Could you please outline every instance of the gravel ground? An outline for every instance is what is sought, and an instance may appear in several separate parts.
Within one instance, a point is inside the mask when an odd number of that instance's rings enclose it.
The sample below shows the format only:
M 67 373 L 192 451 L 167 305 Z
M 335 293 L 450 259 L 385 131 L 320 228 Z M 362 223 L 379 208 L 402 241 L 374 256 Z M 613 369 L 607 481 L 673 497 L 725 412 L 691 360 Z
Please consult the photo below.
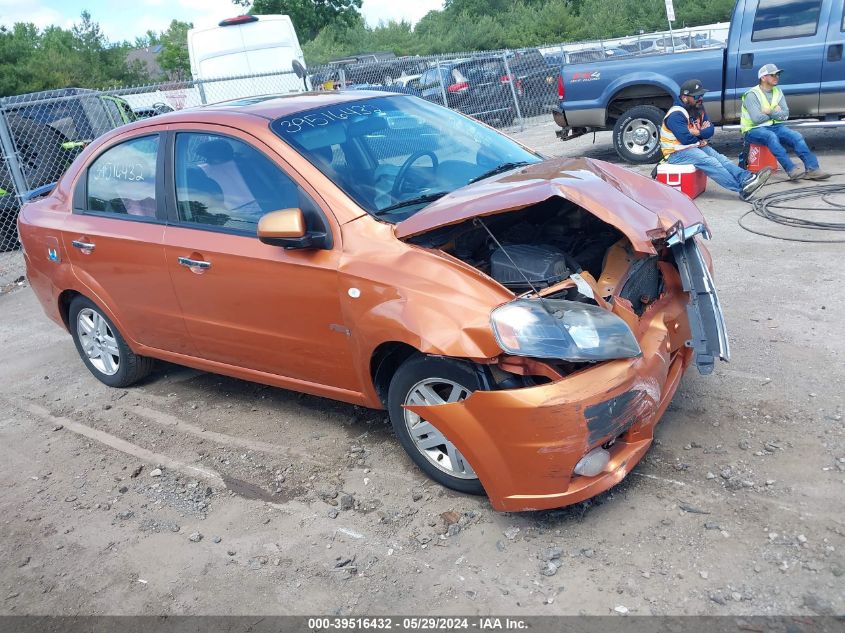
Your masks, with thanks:
M 13 283 L 0 293 L 0 535 L 0 614 L 508 614 L 525 615 L 590 614 L 843 614 L 845 559 L 843 403 L 845 291 L 836 267 L 845 253 L 843 244 L 801 244 L 752 235 L 736 225 L 748 206 L 712 183 L 698 202 L 713 230 L 712 250 L 734 355 L 708 378 L 689 372 L 657 430 L 657 440 L 645 459 L 621 485 L 589 502 L 556 511 L 513 514 L 493 512 L 485 498 L 463 496 L 437 487 L 412 466 L 393 437 L 385 413 L 164 364 L 144 383 L 126 390 L 109 389 L 91 377 L 77 357 L 70 337 L 45 318 L 30 289 Z M 550 121 L 539 117 L 513 134 L 546 153 L 616 160 L 607 132 L 561 144 Z M 834 183 L 845 183 L 842 131 L 807 133 Z M 739 134 L 718 132 L 715 147 L 735 156 Z M 780 173 L 765 191 L 793 188 Z

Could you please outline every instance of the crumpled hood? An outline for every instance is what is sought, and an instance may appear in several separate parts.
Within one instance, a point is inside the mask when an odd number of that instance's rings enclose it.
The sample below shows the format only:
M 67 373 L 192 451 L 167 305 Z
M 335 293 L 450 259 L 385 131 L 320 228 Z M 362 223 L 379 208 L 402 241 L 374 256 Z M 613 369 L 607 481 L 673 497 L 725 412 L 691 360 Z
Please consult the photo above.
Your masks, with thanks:
M 682 193 L 621 167 L 602 161 L 585 158 L 559 158 L 534 164 L 463 187 L 443 197 L 395 226 L 395 235 L 402 239 L 477 217 L 482 217 L 521 209 L 557 196 L 571 201 L 622 232 L 637 251 L 654 254 L 651 231 L 666 230 L 680 221 L 685 227 L 704 221 L 701 213 L 694 203 Z

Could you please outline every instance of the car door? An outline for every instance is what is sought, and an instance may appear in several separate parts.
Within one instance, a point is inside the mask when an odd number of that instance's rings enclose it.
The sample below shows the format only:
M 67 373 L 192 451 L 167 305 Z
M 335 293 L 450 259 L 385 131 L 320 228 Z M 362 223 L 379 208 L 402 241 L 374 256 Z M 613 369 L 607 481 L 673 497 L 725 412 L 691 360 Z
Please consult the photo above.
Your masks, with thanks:
M 443 104 L 443 95 L 446 87 L 450 82 L 447 78 L 449 74 L 448 68 L 442 65 L 437 67 L 431 68 L 424 72 L 419 81 L 420 94 L 423 98 L 436 103 Z
M 743 23 L 741 43 L 737 49 L 729 54 L 734 56 L 733 64 L 736 69 L 734 90 L 728 90 L 726 96 L 726 111 L 729 118 L 739 118 L 742 95 L 758 83 L 757 70 L 766 63 L 773 63 L 784 71 L 781 77 L 780 86 L 786 96 L 791 118 L 817 116 L 819 105 L 819 90 L 827 29 L 825 25 L 829 16 L 830 0 L 760 0 L 750 24 Z
M 360 391 L 360 381 L 353 375 L 349 339 L 341 312 L 337 270 L 340 251 L 337 227 L 330 223 L 329 214 L 316 203 L 313 196 L 284 169 L 278 156 L 254 137 L 234 137 L 232 128 L 206 126 L 174 132 L 170 138 L 172 162 L 169 166 L 169 221 L 165 239 L 167 261 L 188 330 L 202 358 L 232 366 L 356 392 Z M 288 250 L 260 242 L 256 236 L 257 222 L 266 212 L 295 207 L 302 209 L 309 224 L 334 235 L 332 249 Z
M 194 354 L 167 269 L 163 239 L 166 222 L 162 173 L 164 159 L 160 134 L 144 134 L 113 143 L 96 156 L 78 180 L 73 197 L 73 212 L 62 235 L 64 247 L 76 276 L 91 294 L 90 298 L 111 311 L 120 322 L 119 327 L 125 336 L 149 347 L 190 355 Z
M 843 46 L 845 46 L 845 7 L 841 0 L 832 5 L 825 46 L 825 52 L 822 70 L 819 111 L 820 116 L 831 115 L 841 115 L 845 110 L 845 60 L 843 60 Z

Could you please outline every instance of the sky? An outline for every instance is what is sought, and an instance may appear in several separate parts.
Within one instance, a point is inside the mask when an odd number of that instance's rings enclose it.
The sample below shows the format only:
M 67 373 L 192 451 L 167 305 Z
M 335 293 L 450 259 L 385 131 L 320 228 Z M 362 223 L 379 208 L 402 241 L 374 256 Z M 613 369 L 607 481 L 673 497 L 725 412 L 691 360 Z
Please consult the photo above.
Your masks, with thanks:
M 79 2 L 63 0 L 0 0 L 0 24 L 8 26 L 16 22 L 31 22 L 40 28 L 52 25 L 68 28 L 78 21 L 83 10 L 87 9 L 111 42 L 127 40 L 133 43 L 136 37 L 144 35 L 147 30 L 164 31 L 172 19 L 191 22 L 196 26 L 212 26 L 224 18 L 236 16 L 244 11 L 241 7 L 233 4 L 231 0 L 136 0 L 128 2 L 116 2 L 112 0 L 83 0 Z M 415 0 L 411 2 L 395 0 L 363 0 L 362 12 L 369 26 L 376 26 L 380 21 L 405 20 L 414 23 L 431 10 L 442 9 L 443 0 Z

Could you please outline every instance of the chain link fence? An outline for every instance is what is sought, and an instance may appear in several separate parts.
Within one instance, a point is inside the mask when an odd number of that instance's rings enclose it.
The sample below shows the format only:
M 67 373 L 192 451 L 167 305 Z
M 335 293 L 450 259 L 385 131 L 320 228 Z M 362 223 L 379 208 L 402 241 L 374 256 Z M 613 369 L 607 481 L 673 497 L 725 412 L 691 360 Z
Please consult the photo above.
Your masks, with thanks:
M 307 78 L 299 77 L 289 69 L 278 72 L 196 81 L 172 82 L 102 91 L 72 88 L 0 98 L 0 145 L 3 151 L 0 166 L 0 289 L 24 274 L 16 226 L 18 210 L 26 193 L 57 181 L 77 155 L 88 143 L 111 129 L 139 119 L 206 104 L 270 94 L 294 94 L 306 89 L 320 91 L 350 89 L 383 90 L 414 95 L 459 111 L 498 128 L 519 129 L 531 124 L 531 117 L 545 117 L 557 103 L 561 65 L 633 55 L 648 55 L 724 44 L 710 30 L 671 35 L 657 34 L 612 41 L 588 42 L 512 50 L 502 50 L 431 56 L 400 57 L 369 62 L 350 60 L 309 68 Z

